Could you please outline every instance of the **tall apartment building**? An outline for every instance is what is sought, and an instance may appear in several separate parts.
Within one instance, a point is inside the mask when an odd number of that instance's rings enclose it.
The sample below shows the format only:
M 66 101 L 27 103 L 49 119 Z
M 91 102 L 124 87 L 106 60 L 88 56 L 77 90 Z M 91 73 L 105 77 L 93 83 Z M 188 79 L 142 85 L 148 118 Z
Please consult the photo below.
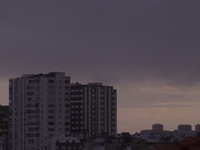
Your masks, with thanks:
M 71 84 L 71 133 L 76 134 L 84 133 L 87 137 L 97 136 L 103 133 L 107 133 L 111 136 L 114 136 L 117 132 L 117 91 L 111 86 L 104 86 L 100 83 L 91 83 L 86 85 L 82 85 L 78 83 L 74 84 Z
M 11 150 L 50 150 L 50 145 L 51 139 L 55 136 L 64 135 L 62 134 L 69 135 L 70 133 L 70 77 L 65 76 L 65 73 L 59 72 L 52 72 L 48 74 L 36 74 L 24 75 L 20 77 L 14 79 L 10 79 L 9 84 L 9 108 L 11 113 L 9 126 L 10 128 L 10 142 Z

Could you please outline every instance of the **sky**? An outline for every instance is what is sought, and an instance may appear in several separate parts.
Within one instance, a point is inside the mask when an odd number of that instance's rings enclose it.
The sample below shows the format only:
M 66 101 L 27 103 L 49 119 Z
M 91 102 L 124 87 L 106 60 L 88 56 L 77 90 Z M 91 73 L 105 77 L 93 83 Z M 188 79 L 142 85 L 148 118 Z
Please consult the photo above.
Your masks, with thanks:
M 179 124 L 190 124 L 194 127 L 195 124 L 200 123 L 200 57 L 200 0 L 194 0 L 104 0 L 87 0 L 68 1 L 64 0 L 50 1 L 31 0 L 31 1 L 22 0 L 20 1 L 0 1 L 0 104 L 5 105 L 9 104 L 8 95 L 8 80 L 25 74 L 36 73 L 47 73 L 53 71 L 58 71 L 65 72 L 67 76 L 71 76 L 71 81 L 83 83 L 94 82 L 101 82 L 105 85 L 112 85 L 117 90 L 118 100 L 118 132 L 129 132 L 133 133 L 141 131 L 143 129 L 151 129 L 152 124 L 159 123 L 163 124 L 165 130 L 175 130 Z

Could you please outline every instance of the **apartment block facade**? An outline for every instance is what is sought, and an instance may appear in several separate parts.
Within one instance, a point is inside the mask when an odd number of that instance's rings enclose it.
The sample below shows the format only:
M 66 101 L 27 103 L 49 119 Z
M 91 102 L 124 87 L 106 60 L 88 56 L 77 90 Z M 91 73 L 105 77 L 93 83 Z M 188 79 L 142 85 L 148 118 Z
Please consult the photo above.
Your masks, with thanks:
M 102 83 L 90 83 L 86 85 L 78 84 L 80 83 L 74 83 L 76 84 L 71 84 L 71 133 L 74 134 L 78 134 L 83 133 L 86 137 L 91 137 L 97 136 L 104 133 L 110 134 L 108 135 L 113 136 L 117 133 L 117 91 L 111 86 L 103 86 Z
M 10 141 L 10 150 L 49 150 L 50 146 L 51 138 L 55 136 L 64 135 L 66 136 L 70 134 L 70 77 L 66 76 L 65 77 L 65 73 L 59 72 L 53 72 L 46 74 L 36 74 L 24 75 L 20 77 L 13 79 L 9 79 L 9 97 L 10 121 L 9 125 L 10 133 L 9 137 Z

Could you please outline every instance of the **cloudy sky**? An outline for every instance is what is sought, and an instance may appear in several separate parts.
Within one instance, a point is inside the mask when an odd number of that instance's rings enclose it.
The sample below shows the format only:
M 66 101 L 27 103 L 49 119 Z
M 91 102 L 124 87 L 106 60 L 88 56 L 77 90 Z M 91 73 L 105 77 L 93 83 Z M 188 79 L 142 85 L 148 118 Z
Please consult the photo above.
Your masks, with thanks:
M 56 1 L 38 0 L 29 1 L 23 0 L 21 1 L 0 1 L 0 103 L 4 105 L 8 103 L 8 79 L 16 77 L 28 73 L 47 73 L 51 71 L 61 71 L 72 77 L 72 82 L 78 81 L 82 83 L 93 82 L 102 82 L 106 85 L 113 85 L 118 91 L 118 131 L 129 131 L 132 133 L 145 129 L 150 129 L 152 124 L 157 123 L 163 123 L 166 130 L 172 130 L 177 129 L 178 124 L 189 124 L 194 125 L 200 122 L 200 55 L 200 0 L 99 0 L 82 0 L 72 1 L 60 0 Z

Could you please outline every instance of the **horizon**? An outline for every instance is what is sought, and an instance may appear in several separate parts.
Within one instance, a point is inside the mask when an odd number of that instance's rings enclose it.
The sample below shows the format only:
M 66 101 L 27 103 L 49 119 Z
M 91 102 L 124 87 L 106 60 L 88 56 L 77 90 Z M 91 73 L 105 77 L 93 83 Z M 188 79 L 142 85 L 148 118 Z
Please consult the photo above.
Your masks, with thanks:
M 130 126 L 129 129 L 131 130 L 128 130 L 124 129 L 126 130 L 121 129 L 120 131 L 118 128 L 118 133 L 127 132 L 131 132 L 129 133 L 133 134 L 137 132 L 139 132 L 143 130 L 150 130 L 152 129 L 152 125 L 155 124 L 162 124 L 164 126 L 163 130 L 166 131 L 173 131 L 178 129 L 178 125 L 182 124 L 186 125 L 184 124 L 190 125 L 192 126 L 192 130 L 196 129 L 195 128 L 195 125 L 199 124 L 198 122 L 196 123 L 192 123 L 194 124 L 189 123 L 186 121 L 187 122 L 182 122 L 178 123 L 178 121 L 176 125 L 174 123 L 174 126 L 168 127 L 164 124 L 161 122 L 151 122 L 153 123 L 149 126 L 144 126 L 147 128 L 143 128 L 135 126 L 135 129 L 138 128 L 139 130 L 133 130 Z M 111 86 L 117 90 L 118 93 L 118 89 L 115 88 L 115 86 L 107 84 L 103 82 L 100 82 L 104 85 Z M 158 107 L 156 106 L 144 106 L 140 105 L 142 106 L 136 106 L 140 108 L 145 107 Z M 17 78 L 27 74 L 26 72 L 26 74 L 22 74 L 19 76 L 14 77 L 10 78 L 11 79 Z M 90 82 L 85 81 L 84 83 L 80 82 L 78 83 L 84 84 L 93 83 L 92 81 Z M 9 100 L 8 102 L 7 100 L 8 103 L 2 104 L 4 105 L 0 104 L 0 105 L 5 106 L 9 106 Z M 44 74 L 52 72 L 58 72 L 58 71 L 51 71 L 49 72 L 45 72 L 47 73 L 43 72 L 42 74 Z M 164 105 L 162 106 L 160 107 L 168 107 L 167 105 L 165 106 L 165 103 L 159 105 Z M 39 73 L 27 73 L 30 74 L 40 74 L 41 72 Z M 64 72 L 65 74 L 71 78 L 73 77 L 71 76 L 70 76 Z M 78 81 L 72 81 L 74 82 L 70 82 L 72 83 L 76 83 Z M 121 127 L 123 123 L 123 120 L 120 124 Z M 125 115 L 130 114 L 125 112 Z M 120 113 L 125 110 L 122 109 Z M 9 80 L 9 78 L 7 84 L 8 86 Z M 185 104 L 185 106 L 186 106 L 190 104 Z M 7 94 L 7 98 L 8 96 L 10 94 Z M 119 114 L 119 112 L 117 111 L 118 112 L 117 117 Z M 119 120 L 118 122 L 118 127 L 119 125 Z M 60 71 L 59 72 L 63 72 L 64 71 Z M 8 91 L 9 90 L 5 91 L 8 92 Z M 139 108 L 134 108 L 137 109 Z M 151 116 L 154 117 L 156 116 Z M 97 80 L 96 82 L 98 82 Z M 183 105 L 184 107 L 184 104 Z

